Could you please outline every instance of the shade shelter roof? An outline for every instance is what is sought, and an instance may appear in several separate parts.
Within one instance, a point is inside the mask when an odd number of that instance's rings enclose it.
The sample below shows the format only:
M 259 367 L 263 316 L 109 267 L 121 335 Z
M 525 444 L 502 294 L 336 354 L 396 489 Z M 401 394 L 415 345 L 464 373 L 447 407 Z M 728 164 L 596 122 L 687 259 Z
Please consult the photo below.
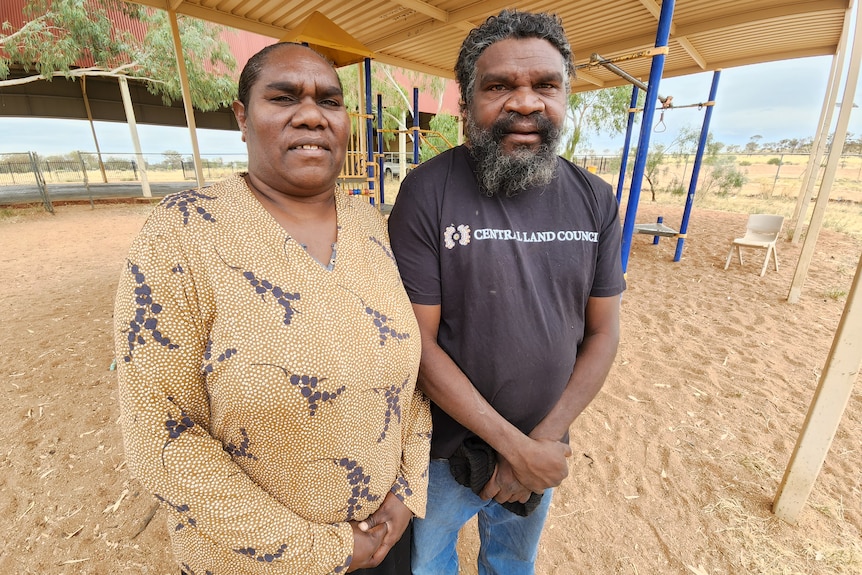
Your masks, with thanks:
M 138 3 L 160 9 L 173 8 L 175 12 L 280 39 L 296 32 L 316 10 L 372 52 L 377 61 L 451 78 L 461 42 L 469 30 L 503 8 L 554 12 L 562 18 L 578 64 L 587 64 L 594 52 L 607 59 L 652 48 L 661 4 L 655 0 L 549 1 L 488 0 L 469 2 L 462 0 L 222 0 L 134 0 Z M 835 54 L 845 18 L 853 0 L 676 0 L 664 78 L 762 62 Z M 572 90 L 581 91 L 627 84 L 626 80 L 601 67 L 580 68 Z M 631 76 L 647 80 L 651 59 L 645 58 L 626 62 L 622 66 Z
M 365 46 L 356 40 L 345 31 L 319 12 L 315 11 L 297 27 L 278 40 L 285 42 L 292 42 L 308 44 L 332 61 L 338 67 L 361 62 L 367 57 L 372 57 L 373 53 Z

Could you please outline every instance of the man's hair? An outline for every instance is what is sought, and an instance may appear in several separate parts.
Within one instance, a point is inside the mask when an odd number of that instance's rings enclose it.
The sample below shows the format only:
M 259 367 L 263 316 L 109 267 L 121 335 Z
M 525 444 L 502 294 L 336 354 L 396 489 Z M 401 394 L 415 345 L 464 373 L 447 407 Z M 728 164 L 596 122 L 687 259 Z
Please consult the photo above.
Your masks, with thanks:
M 270 53 L 276 50 L 289 46 L 300 46 L 309 50 L 318 56 L 335 70 L 331 61 L 318 51 L 302 43 L 288 42 L 278 42 L 265 47 L 251 57 L 244 66 L 239 79 L 237 100 L 241 102 L 247 109 L 249 105 L 249 96 L 252 88 L 256 82 L 263 68 Z M 336 72 L 339 84 L 341 87 L 341 81 Z
M 538 38 L 548 41 L 560 52 L 564 62 L 564 73 L 566 92 L 568 89 L 570 80 L 575 74 L 572 51 L 559 17 L 553 14 L 523 12 L 515 10 L 502 10 L 498 16 L 491 16 L 482 24 L 471 31 L 462 43 L 455 69 L 456 77 L 460 87 L 461 107 L 463 111 L 472 100 L 475 86 L 476 72 L 476 63 L 485 49 L 497 42 L 511 38 L 517 39 Z

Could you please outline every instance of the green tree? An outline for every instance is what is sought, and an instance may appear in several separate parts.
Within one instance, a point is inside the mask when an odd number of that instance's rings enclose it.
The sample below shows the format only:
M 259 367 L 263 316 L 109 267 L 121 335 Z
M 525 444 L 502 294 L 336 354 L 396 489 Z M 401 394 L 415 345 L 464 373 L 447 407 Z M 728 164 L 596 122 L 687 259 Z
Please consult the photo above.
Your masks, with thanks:
M 394 130 L 406 131 L 408 114 L 412 115 L 412 94 L 395 78 L 396 74 L 404 78 L 404 83 L 417 87 L 422 91 L 429 92 L 438 100 L 438 113 L 442 107 L 442 98 L 445 91 L 447 79 L 399 68 L 372 61 L 372 73 L 373 115 L 377 114 L 376 94 L 382 94 L 384 139 L 388 144 L 395 136 Z M 345 91 L 345 104 L 350 112 L 364 113 L 364 109 L 359 109 L 364 98 L 360 92 L 360 65 L 350 65 L 337 70 Z M 364 129 L 363 123 L 360 129 Z
M 573 158 L 580 143 L 586 143 L 590 134 L 606 133 L 613 134 L 620 134 L 625 130 L 631 96 L 631 86 L 620 86 L 600 90 L 570 94 L 568 100 L 566 126 L 564 133 L 562 155 L 569 159 Z M 639 102 L 643 101 L 645 96 L 642 91 L 639 95 Z
M 704 197 L 715 191 L 722 196 L 742 187 L 747 179 L 746 174 L 738 168 L 735 156 L 720 155 L 725 146 L 722 142 L 717 141 L 712 133 L 708 132 L 701 170 L 698 181 L 698 187 L 697 198 Z M 685 127 L 670 145 L 679 148 L 694 150 L 700 137 L 699 131 Z M 684 185 L 675 178 L 665 189 L 666 191 L 684 193 Z
M 644 170 L 644 177 L 647 181 L 649 185 L 651 194 L 651 201 L 656 202 L 656 190 L 659 184 L 660 176 L 669 172 L 667 167 L 662 168 L 666 156 L 667 148 L 664 144 L 658 143 L 652 146 L 648 153 Z M 638 153 L 635 148 L 634 153 Z
M 660 180 L 669 173 L 669 168 L 664 164 L 670 154 L 678 155 L 682 153 L 688 154 L 695 150 L 700 136 L 699 131 L 690 127 L 683 127 L 674 139 L 667 145 L 659 143 L 655 144 L 649 149 L 644 170 L 644 177 L 649 184 L 652 201 L 656 201 L 656 192 L 662 189 L 673 193 L 683 189 L 683 184 L 676 177 L 663 188 Z M 714 145 L 710 149 L 710 143 L 713 139 L 712 134 L 707 134 L 706 157 L 713 156 L 717 153 Z M 633 169 L 633 163 L 628 168 L 630 174 Z M 637 153 L 635 148 L 632 155 Z
M 764 137 L 760 135 L 751 135 L 749 142 L 745 146 L 744 150 L 749 156 L 754 153 L 758 151 L 759 146 L 759 142 Z
M 31 0 L 24 8 L 25 23 L 16 31 L 8 22 L 3 22 L 0 37 L 0 87 L 60 77 L 71 79 L 84 76 L 125 76 L 145 81 L 150 92 L 162 96 L 166 103 L 181 97 L 169 23 L 165 12 L 146 9 L 138 5 L 115 0 Z M 225 42 L 218 40 L 222 28 L 193 18 L 179 17 L 178 22 L 185 53 L 194 107 L 203 110 L 212 110 L 229 104 L 235 95 L 235 85 L 228 72 L 236 65 Z M 129 33 L 116 30 L 109 16 L 111 8 L 148 24 L 148 31 L 142 42 Z M 20 67 L 31 76 L 9 79 L 12 66 Z M 204 72 L 203 62 L 208 62 L 224 72 Z M 93 66 L 79 67 L 78 62 L 92 60 Z
M 193 104 L 198 110 L 209 111 L 229 106 L 236 97 L 237 85 L 233 77 L 236 62 L 227 43 L 219 38 L 222 28 L 199 19 L 177 16 Z M 159 80 L 159 83 L 147 82 L 148 90 L 155 95 L 160 95 L 167 106 L 173 101 L 182 99 L 181 84 L 177 69 L 171 29 L 166 11 L 149 11 L 143 19 L 149 26 L 143 45 L 144 51 L 138 59 L 138 74 Z M 215 73 L 206 68 L 207 63 Z
M 173 150 L 167 150 L 162 153 L 164 160 L 163 165 L 168 169 L 180 169 L 182 166 L 182 162 L 183 158 L 182 154 L 177 151 Z
M 457 117 L 447 113 L 437 113 L 430 121 L 430 129 L 437 134 L 432 134 L 422 141 L 420 152 L 420 159 L 423 162 L 435 156 L 441 152 L 449 148 L 457 142 L 458 126 L 459 121 Z
M 435 115 L 442 109 L 442 98 L 445 91 L 447 80 L 427 74 L 413 71 L 384 64 L 373 65 L 375 82 L 373 91 L 383 93 L 384 113 L 384 129 L 388 124 L 396 126 L 400 130 L 407 130 L 406 119 L 408 113 L 412 115 L 412 91 L 408 91 L 395 77 L 396 73 L 400 74 L 412 88 L 417 87 L 421 91 L 430 93 L 438 102 L 437 109 Z
M 123 53 L 129 50 L 134 40 L 130 33 L 114 33 L 112 23 L 107 14 L 107 8 L 117 5 L 109 0 L 36 0 L 25 4 L 23 11 L 25 21 L 19 30 L 13 30 L 9 22 L 2 22 L 0 40 L 0 78 L 6 79 L 10 72 L 10 65 L 20 65 L 26 72 L 35 71 L 38 78 L 49 79 L 56 75 L 69 75 L 76 61 L 89 56 L 97 63 L 109 68 L 116 66 L 121 59 Z M 121 8 L 130 18 L 139 19 L 144 12 L 140 6 L 122 4 Z M 21 83 L 32 80 L 22 79 Z

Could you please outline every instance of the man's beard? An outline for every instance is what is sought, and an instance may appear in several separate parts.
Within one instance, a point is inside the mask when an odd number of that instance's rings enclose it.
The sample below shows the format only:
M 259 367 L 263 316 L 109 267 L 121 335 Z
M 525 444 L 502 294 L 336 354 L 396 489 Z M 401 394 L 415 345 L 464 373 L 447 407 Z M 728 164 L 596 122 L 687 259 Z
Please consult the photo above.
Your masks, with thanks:
M 561 132 L 546 116 L 536 113 L 529 117 L 535 122 L 541 141 L 539 148 L 518 147 L 511 153 L 505 153 L 500 143 L 504 135 L 511 131 L 512 124 L 524 118 L 513 111 L 505 118 L 498 120 L 489 128 L 485 129 L 477 126 L 471 114 L 467 114 L 466 127 L 471 152 L 477 163 L 479 180 L 483 192 L 490 197 L 499 194 L 511 197 L 528 188 L 547 185 L 556 173 L 557 159 L 556 151 L 561 137 Z

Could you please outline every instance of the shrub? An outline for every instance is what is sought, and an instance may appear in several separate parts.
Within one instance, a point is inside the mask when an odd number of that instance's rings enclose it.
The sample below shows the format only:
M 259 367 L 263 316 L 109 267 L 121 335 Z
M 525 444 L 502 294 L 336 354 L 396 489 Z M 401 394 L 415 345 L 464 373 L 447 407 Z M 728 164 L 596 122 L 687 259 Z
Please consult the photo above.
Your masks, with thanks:
M 686 194 L 687 190 L 682 181 L 681 181 L 675 175 L 672 180 L 663 188 L 663 191 L 672 195 L 682 195 Z
M 747 180 L 746 174 L 737 168 L 734 157 L 719 158 L 712 166 L 705 178 L 704 178 L 700 187 L 703 196 L 714 191 L 720 196 L 726 196 L 732 191 L 741 189 Z

